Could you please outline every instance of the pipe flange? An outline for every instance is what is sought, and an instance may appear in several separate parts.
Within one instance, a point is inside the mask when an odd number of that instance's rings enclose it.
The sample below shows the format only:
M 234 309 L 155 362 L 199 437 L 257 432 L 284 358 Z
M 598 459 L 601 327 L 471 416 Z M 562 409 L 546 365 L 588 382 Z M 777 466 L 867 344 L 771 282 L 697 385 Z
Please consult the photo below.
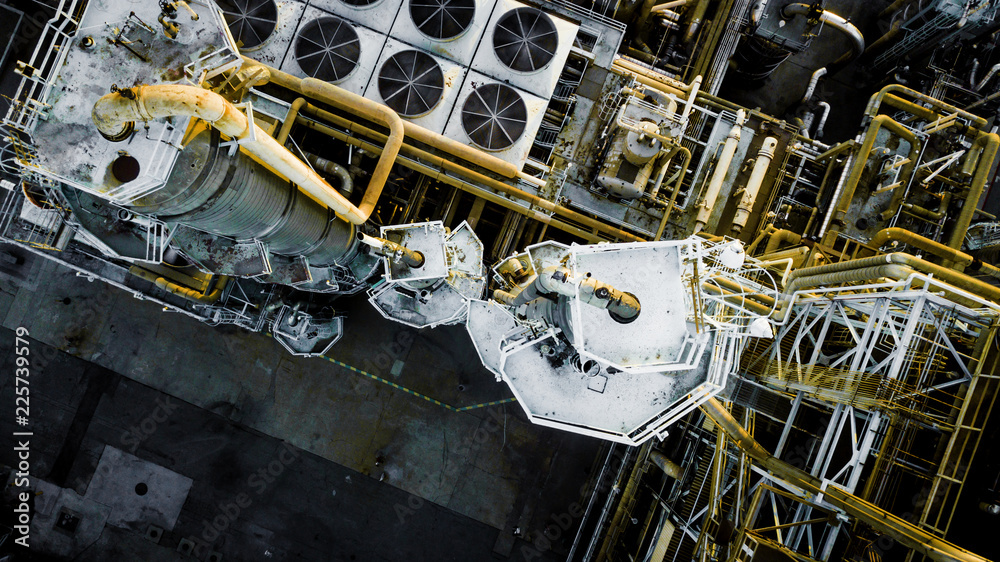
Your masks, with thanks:
M 634 315 L 630 317 L 623 316 L 616 313 L 610 308 L 608 310 L 609 314 L 614 321 L 620 324 L 629 324 L 637 319 L 641 312 L 641 308 L 637 309 Z M 623 291 L 623 294 L 628 296 L 637 302 L 639 302 L 638 298 L 632 293 Z
M 130 138 L 135 131 L 135 121 L 128 121 L 123 124 L 122 130 L 116 134 L 110 135 L 98 129 L 98 130 L 102 137 L 111 142 L 121 142 Z

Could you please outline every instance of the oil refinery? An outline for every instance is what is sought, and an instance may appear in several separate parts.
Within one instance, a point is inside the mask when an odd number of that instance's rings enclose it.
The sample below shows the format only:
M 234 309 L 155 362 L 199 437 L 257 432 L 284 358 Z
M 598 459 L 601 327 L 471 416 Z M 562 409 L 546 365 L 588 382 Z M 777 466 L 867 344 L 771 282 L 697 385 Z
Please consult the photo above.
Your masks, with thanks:
M 985 0 L 442 0 L 13 0 L 1 4 L 0 306 L 4 343 L 2 468 L 8 477 L 0 529 L 0 560 L 556 560 L 569 562 L 976 561 L 999 559 L 1000 461 L 993 408 L 1000 385 L 1000 48 L 1000 2 Z

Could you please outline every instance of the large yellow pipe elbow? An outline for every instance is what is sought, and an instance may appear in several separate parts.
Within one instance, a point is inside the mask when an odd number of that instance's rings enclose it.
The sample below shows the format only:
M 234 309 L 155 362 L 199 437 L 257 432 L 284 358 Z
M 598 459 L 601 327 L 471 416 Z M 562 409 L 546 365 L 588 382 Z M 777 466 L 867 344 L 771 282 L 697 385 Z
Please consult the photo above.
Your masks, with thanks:
M 383 186 L 376 181 L 384 182 L 397 152 L 384 151 L 378 167 L 369 186 L 369 192 L 375 191 L 373 195 L 367 193 L 360 209 L 355 206 L 313 170 L 255 124 L 251 126 L 246 116 L 220 95 L 198 87 L 182 85 L 147 85 L 111 93 L 100 98 L 93 108 L 92 117 L 102 135 L 113 140 L 123 140 L 134 127 L 135 121 L 146 121 L 173 116 L 189 116 L 204 120 L 225 135 L 238 140 L 243 148 L 286 179 L 351 223 L 358 225 L 365 223 Z M 399 143 L 403 139 L 400 126 Z M 382 165 L 383 160 L 388 160 L 388 165 Z

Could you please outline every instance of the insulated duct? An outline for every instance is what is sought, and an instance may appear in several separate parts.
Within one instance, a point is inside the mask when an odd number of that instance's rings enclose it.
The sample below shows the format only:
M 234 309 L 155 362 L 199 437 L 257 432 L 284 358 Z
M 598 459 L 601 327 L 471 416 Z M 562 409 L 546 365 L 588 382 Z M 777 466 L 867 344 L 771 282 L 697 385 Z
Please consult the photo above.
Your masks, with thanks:
M 220 147 L 220 133 L 213 128 L 197 135 L 180 154 L 164 188 L 132 203 L 130 210 L 213 234 L 240 240 L 256 240 L 266 243 L 270 252 L 291 257 L 303 256 L 314 266 L 345 265 L 358 254 L 359 243 L 356 239 L 354 225 L 337 218 L 334 212 L 326 208 L 240 151 L 230 157 L 228 148 Z

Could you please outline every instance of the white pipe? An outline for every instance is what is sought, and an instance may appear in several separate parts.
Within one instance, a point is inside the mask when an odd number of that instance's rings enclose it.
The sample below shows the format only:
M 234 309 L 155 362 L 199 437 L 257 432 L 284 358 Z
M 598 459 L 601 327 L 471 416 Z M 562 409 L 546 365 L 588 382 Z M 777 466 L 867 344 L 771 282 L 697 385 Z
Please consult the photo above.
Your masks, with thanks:
M 663 158 L 663 162 L 658 173 L 653 187 L 648 194 L 649 199 L 655 200 L 661 187 L 670 163 L 672 160 L 673 156 L 676 152 L 676 150 Z
M 816 104 L 823 109 L 821 116 L 814 135 L 814 139 L 818 140 L 823 136 L 825 125 L 827 120 L 830 113 L 831 107 L 829 103 L 823 101 Z
M 845 162 L 843 170 L 837 184 L 831 200 L 831 205 L 829 210 L 825 217 L 818 235 L 819 238 L 822 238 L 830 224 L 833 215 L 835 211 L 846 181 L 851 169 L 854 156 L 852 152 Z
M 824 23 L 845 34 L 851 40 L 853 54 L 852 59 L 861 55 L 865 49 L 865 40 L 859 29 L 844 18 L 828 10 L 823 10 L 820 16 L 820 22 Z M 812 7 L 806 4 L 800 3 L 793 3 L 783 7 L 781 11 L 782 18 L 790 18 L 795 15 L 799 15 L 806 16 L 811 13 Z
M 935 160 L 917 168 L 920 169 L 926 166 L 937 163 L 943 159 L 948 159 L 945 163 L 937 169 L 933 171 L 930 175 L 921 182 L 923 184 L 928 184 L 938 175 L 945 170 L 960 158 L 965 152 L 965 148 L 947 156 Z
M 357 236 L 359 241 L 366 245 L 367 245 L 374 249 L 376 253 L 381 254 L 384 247 L 384 240 L 374 237 L 368 235 L 360 232 L 358 232 Z
M 681 116 L 680 123 L 682 127 L 686 127 L 687 122 L 695 101 L 699 89 L 703 79 L 701 75 L 698 75 L 691 84 L 688 98 Z
M 756 26 L 758 25 L 764 10 L 766 4 L 766 0 L 756 0 L 750 12 L 750 21 L 751 25 Z
M 650 15 L 656 15 L 684 5 L 689 1 L 687 0 L 672 0 L 672 1 L 661 4 L 654 7 L 650 10 Z
M 986 86 L 991 79 L 1000 69 L 1000 62 L 991 67 L 987 73 L 979 83 L 975 85 L 975 91 L 979 91 Z
M 769 136 L 764 139 L 760 149 L 749 179 L 737 208 L 733 223 L 733 230 L 738 232 L 745 227 L 770 164 L 774 156 L 778 140 L 774 137 Z
M 722 187 L 723 182 L 728 172 L 740 140 L 742 128 L 747 119 L 746 110 L 740 109 L 737 114 L 736 121 L 725 142 L 703 200 L 698 212 L 694 233 L 701 231 L 708 221 Z
M 806 90 L 800 103 L 805 103 L 810 100 L 814 92 L 820 78 L 824 76 L 828 71 L 826 67 L 822 67 L 813 72 Z

